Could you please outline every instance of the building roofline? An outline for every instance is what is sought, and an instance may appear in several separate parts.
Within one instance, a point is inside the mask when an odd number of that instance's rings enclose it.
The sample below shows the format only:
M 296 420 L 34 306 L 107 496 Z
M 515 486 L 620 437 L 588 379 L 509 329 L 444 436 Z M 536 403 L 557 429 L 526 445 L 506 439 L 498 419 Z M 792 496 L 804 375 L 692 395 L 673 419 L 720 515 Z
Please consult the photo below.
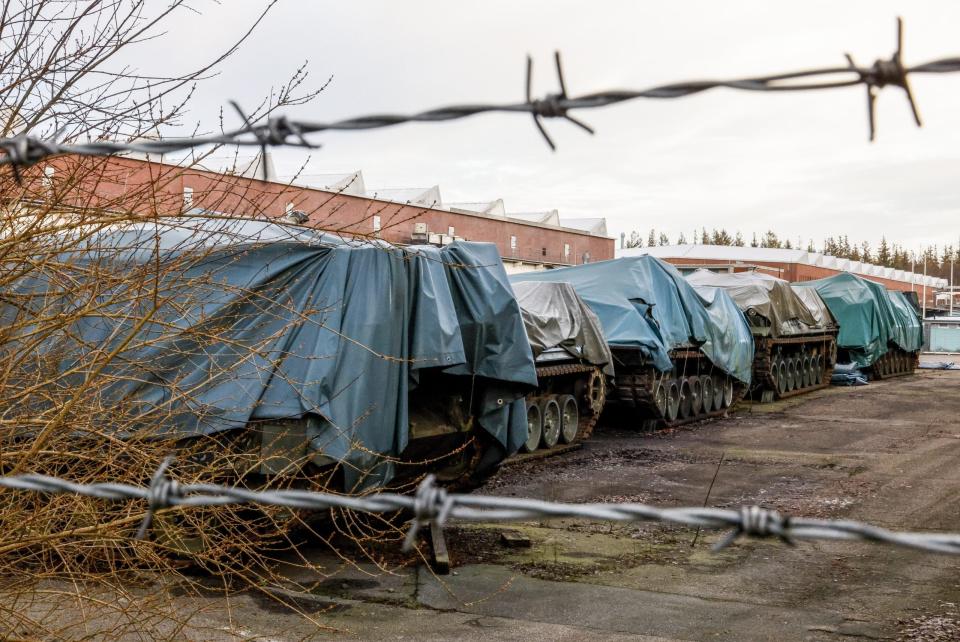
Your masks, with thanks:
M 908 271 L 897 271 L 904 277 L 886 276 L 885 267 L 874 264 L 835 257 L 817 252 L 810 252 L 800 249 L 774 248 L 759 248 L 744 246 L 726 246 L 703 244 L 684 244 L 678 245 L 617 249 L 615 256 L 633 256 L 647 254 L 665 259 L 684 260 L 684 259 L 713 260 L 767 261 L 811 266 L 840 271 L 846 271 L 867 277 L 880 278 L 930 287 L 946 287 L 947 280 Z M 879 270 L 882 274 L 877 274 L 875 270 Z

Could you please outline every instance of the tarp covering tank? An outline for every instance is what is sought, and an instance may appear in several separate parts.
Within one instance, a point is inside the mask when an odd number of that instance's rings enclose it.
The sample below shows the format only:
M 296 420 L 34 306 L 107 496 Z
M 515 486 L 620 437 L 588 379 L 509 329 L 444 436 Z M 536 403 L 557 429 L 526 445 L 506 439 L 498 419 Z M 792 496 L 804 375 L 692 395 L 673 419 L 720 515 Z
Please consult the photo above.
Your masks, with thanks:
M 511 282 L 541 281 L 563 281 L 571 284 L 579 296 L 598 315 L 608 344 L 615 348 L 637 348 L 660 371 L 669 371 L 673 366 L 669 354 L 671 350 L 683 347 L 698 347 L 716 367 L 745 383 L 750 383 L 754 343 L 749 327 L 741 311 L 725 292 L 718 290 L 705 297 L 698 293 L 674 267 L 654 257 L 643 255 L 539 272 L 530 272 L 511 275 Z
M 890 294 L 882 285 L 847 272 L 822 279 L 797 283 L 794 287 L 815 289 L 827 306 L 840 327 L 837 343 L 839 348 L 846 350 L 852 363 L 859 367 L 869 367 L 887 352 L 891 342 L 906 352 L 919 351 L 920 343 L 910 321 L 899 305 L 900 301 L 909 305 L 903 297 L 899 295 L 896 307 Z
M 600 321 L 595 313 L 583 302 L 568 282 L 512 282 L 512 287 L 518 301 L 529 341 L 535 358 L 548 350 L 559 348 L 564 350 L 573 357 L 601 367 L 608 376 L 614 376 L 613 359 L 604 337 Z
M 79 316 L 64 332 L 46 339 L 36 351 L 61 355 L 61 386 L 82 380 L 85 360 L 117 348 L 121 351 L 100 373 L 107 382 L 103 402 L 147 419 L 164 414 L 160 436 L 180 438 L 236 429 L 252 421 L 309 417 L 312 448 L 326 456 L 346 463 L 347 485 L 381 483 L 395 473 L 390 458 L 402 452 L 408 443 L 408 395 L 426 368 L 475 379 L 479 424 L 500 444 L 502 457 L 515 452 L 527 437 L 523 394 L 537 384 L 534 362 L 518 307 L 494 244 L 457 242 L 445 247 L 398 248 L 382 243 L 350 243 L 299 228 L 263 222 L 190 217 L 159 223 L 135 224 L 99 231 L 61 255 L 58 274 L 39 268 L 4 290 L 5 299 L 19 304 L 0 306 L 0 321 L 7 327 L 40 311 L 31 309 L 31 296 L 59 297 L 65 310 L 82 306 L 61 277 L 67 273 L 82 287 L 93 263 L 98 273 L 113 275 L 156 261 L 172 269 L 162 269 L 157 289 L 158 310 L 146 317 L 153 298 L 139 296 L 144 284 L 117 280 L 107 297 L 108 305 Z M 16 335 L 2 349 L 17 350 Z M 125 348 L 119 343 L 132 334 L 134 338 Z
M 908 352 L 915 352 L 921 350 L 923 339 L 923 332 L 921 318 L 916 308 L 913 304 L 909 292 L 887 290 L 889 296 L 898 320 L 898 326 L 901 330 L 894 342 Z
M 685 277 L 695 286 L 707 286 L 723 288 L 746 315 L 747 320 L 755 331 L 767 331 L 771 337 L 784 337 L 823 332 L 826 328 L 813 316 L 805 303 L 791 288 L 787 281 L 759 272 L 719 273 L 703 269 L 699 269 Z
M 797 284 L 791 284 L 791 288 L 797 296 L 805 305 L 818 326 L 829 331 L 834 331 L 838 329 L 836 321 L 826 304 L 814 288 L 802 287 L 797 287 Z

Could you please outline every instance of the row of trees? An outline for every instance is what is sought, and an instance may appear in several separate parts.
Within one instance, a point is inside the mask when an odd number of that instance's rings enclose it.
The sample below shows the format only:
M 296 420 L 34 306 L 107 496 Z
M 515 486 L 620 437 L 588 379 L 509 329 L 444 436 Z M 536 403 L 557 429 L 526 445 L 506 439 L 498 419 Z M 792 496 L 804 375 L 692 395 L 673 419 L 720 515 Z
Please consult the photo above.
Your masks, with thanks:
M 676 244 L 693 244 L 768 248 L 803 249 L 809 252 L 818 252 L 835 257 L 867 262 L 897 269 L 922 271 L 925 263 L 928 275 L 950 278 L 951 264 L 956 261 L 960 265 L 960 247 L 950 244 L 929 246 L 919 253 L 907 250 L 899 243 L 889 243 L 884 236 L 875 249 L 867 242 L 851 242 L 847 235 L 826 238 L 818 249 L 811 238 L 805 246 L 799 238 L 794 242 L 787 238 L 782 238 L 771 229 L 760 235 L 754 234 L 748 242 L 739 231 L 732 235 L 725 229 L 713 229 L 709 231 L 705 228 L 695 230 L 689 240 L 683 232 L 676 239 Z M 672 244 L 671 237 L 652 228 L 645 240 L 639 232 L 633 231 L 624 241 L 625 248 L 663 246 Z

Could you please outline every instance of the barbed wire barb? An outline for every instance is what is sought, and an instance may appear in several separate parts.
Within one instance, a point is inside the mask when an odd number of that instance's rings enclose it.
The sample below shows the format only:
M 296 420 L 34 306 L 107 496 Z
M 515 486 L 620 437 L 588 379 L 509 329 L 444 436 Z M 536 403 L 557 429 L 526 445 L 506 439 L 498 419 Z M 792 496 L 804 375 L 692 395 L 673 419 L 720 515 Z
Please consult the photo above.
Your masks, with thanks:
M 639 503 L 575 504 L 520 498 L 450 493 L 437 485 L 433 475 L 425 476 L 413 496 L 387 492 L 377 492 L 362 496 L 295 489 L 259 490 L 205 483 L 180 484 L 166 474 L 172 460 L 168 457 L 154 474 L 148 487 L 117 483 L 76 483 L 56 477 L 26 474 L 0 477 L 0 488 L 52 494 L 68 493 L 110 500 L 132 499 L 146 501 L 149 507 L 136 536 L 145 538 L 154 513 L 162 508 L 253 504 L 318 511 L 338 508 L 370 513 L 408 512 L 413 516 L 404 543 L 405 549 L 412 546 L 420 529 L 432 522 L 442 527 L 450 520 L 470 522 L 514 522 L 538 519 L 573 518 L 615 522 L 659 522 L 728 532 L 713 549 L 720 550 L 745 537 L 759 539 L 774 538 L 789 545 L 800 540 L 852 540 L 891 545 L 934 553 L 960 554 L 960 534 L 894 531 L 856 521 L 803 518 L 783 515 L 776 510 L 754 505 L 735 510 L 701 507 L 658 507 Z
M 532 58 L 527 56 L 525 102 L 509 104 L 473 104 L 448 106 L 412 114 L 378 114 L 328 122 L 296 121 L 283 116 L 271 116 L 262 124 L 255 124 L 232 102 L 244 123 L 237 129 L 216 135 L 127 142 L 103 140 L 63 145 L 56 137 L 43 138 L 27 133 L 0 139 L 0 165 L 10 164 L 16 178 L 19 170 L 52 156 L 67 154 L 102 156 L 128 152 L 164 154 L 207 145 L 270 146 L 319 147 L 305 139 L 305 135 L 327 131 L 353 131 L 388 127 L 411 122 L 446 122 L 486 113 L 531 113 L 536 127 L 552 150 L 557 148 L 543 124 L 543 118 L 562 118 L 593 134 L 593 128 L 570 114 L 574 110 L 601 108 L 638 99 L 677 99 L 720 88 L 756 92 L 794 92 L 844 88 L 862 85 L 866 87 L 871 141 L 876 139 L 875 101 L 878 90 L 890 84 L 904 89 L 916 124 L 922 126 L 919 112 L 909 80 L 911 74 L 939 74 L 960 72 L 960 57 L 948 57 L 908 67 L 903 64 L 903 21 L 897 18 L 897 47 L 890 60 L 879 59 L 870 67 L 858 67 L 850 54 L 846 54 L 846 66 L 813 69 L 740 79 L 678 82 L 640 90 L 615 89 L 572 97 L 568 95 L 559 52 L 554 55 L 559 85 L 559 93 L 549 93 L 539 100 L 532 95 Z

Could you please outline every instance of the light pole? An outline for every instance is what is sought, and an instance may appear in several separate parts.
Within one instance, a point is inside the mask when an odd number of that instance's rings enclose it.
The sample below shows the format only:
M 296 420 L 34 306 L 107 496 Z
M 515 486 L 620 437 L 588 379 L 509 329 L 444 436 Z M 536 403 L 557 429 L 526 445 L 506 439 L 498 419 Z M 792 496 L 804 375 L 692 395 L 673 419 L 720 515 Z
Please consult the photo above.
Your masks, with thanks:
M 925 313 L 926 309 L 926 288 L 927 266 L 927 260 L 926 253 L 924 253 L 923 260 L 923 273 L 922 296 L 922 319 L 925 319 L 926 315 Z

